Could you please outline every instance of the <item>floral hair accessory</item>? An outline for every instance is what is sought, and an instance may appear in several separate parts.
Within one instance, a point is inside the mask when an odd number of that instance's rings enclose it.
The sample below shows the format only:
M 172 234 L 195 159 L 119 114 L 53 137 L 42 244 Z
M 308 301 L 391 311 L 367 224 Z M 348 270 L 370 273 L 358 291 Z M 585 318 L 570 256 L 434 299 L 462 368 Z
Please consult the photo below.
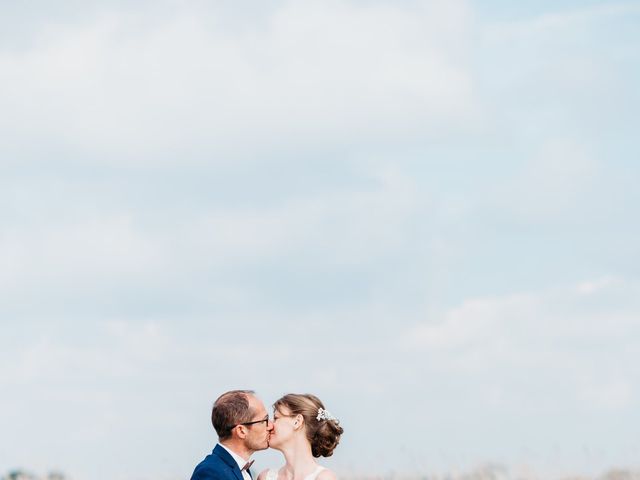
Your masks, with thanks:
M 336 420 L 338 419 L 329 412 L 329 411 L 319 407 L 318 412 L 316 419 L 319 421 L 322 420 Z

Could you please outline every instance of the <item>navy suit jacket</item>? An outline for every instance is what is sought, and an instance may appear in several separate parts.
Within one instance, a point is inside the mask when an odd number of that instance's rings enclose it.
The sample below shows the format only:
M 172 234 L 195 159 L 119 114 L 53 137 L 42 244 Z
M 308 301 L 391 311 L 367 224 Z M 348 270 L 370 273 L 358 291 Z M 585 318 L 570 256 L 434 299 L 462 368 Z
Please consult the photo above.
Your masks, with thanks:
M 197 465 L 192 475 L 191 480 L 244 480 L 240 469 L 237 463 L 229 453 L 221 445 L 216 445 L 211 454 L 206 456 L 204 460 Z

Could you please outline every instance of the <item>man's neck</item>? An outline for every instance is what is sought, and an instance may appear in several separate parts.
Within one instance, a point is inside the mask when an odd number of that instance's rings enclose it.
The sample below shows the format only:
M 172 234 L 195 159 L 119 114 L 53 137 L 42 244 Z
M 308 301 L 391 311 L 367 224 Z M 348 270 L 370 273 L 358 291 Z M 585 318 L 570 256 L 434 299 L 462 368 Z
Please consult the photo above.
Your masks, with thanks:
M 248 461 L 253 452 L 247 449 L 243 444 L 239 442 L 235 442 L 232 440 L 227 440 L 219 442 L 219 443 L 246 461 Z

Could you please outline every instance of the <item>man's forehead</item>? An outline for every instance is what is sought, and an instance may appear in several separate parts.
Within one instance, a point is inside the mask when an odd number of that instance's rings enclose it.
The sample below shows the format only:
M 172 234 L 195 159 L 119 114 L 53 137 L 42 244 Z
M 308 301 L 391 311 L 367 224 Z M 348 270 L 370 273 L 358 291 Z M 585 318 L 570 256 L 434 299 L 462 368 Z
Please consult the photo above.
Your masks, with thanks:
M 251 407 L 258 412 L 266 411 L 266 410 L 263 403 L 259 398 L 254 395 L 249 394 L 251 395 L 248 395 L 249 402 Z

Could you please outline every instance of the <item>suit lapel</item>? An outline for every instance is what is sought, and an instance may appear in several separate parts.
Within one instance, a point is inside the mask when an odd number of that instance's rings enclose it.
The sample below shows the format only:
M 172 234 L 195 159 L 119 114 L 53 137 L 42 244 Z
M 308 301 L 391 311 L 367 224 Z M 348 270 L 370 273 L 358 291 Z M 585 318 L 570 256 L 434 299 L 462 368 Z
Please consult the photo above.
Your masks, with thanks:
M 214 449 L 212 453 L 213 453 L 219 456 L 232 470 L 237 479 L 238 480 L 244 480 L 243 476 L 237 463 L 233 458 L 227 451 L 226 449 L 218 444 Z

